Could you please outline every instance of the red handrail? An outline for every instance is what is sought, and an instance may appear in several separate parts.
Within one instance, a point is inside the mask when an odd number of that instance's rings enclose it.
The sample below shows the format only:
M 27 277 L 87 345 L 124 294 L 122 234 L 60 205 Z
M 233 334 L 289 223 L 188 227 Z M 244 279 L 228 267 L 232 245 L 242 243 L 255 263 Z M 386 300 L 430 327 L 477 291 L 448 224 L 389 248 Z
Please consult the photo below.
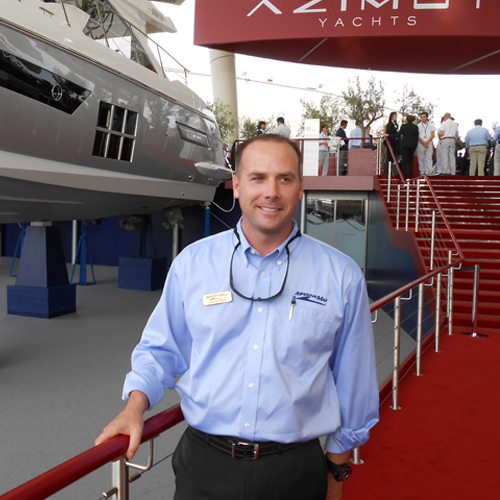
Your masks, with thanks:
M 0 500 L 43 500 L 110 462 L 122 457 L 128 448 L 129 436 L 120 435 L 107 441 L 76 456 L 60 465 L 0 496 Z M 154 437 L 184 420 L 181 408 L 179 404 L 156 415 L 145 421 L 141 443 L 148 441 Z
M 386 146 L 391 154 L 392 157 L 397 168 L 399 174 L 400 180 L 403 184 L 405 181 L 405 179 L 400 169 L 399 164 L 395 156 L 395 154 L 391 145 L 387 138 L 385 138 L 385 142 Z

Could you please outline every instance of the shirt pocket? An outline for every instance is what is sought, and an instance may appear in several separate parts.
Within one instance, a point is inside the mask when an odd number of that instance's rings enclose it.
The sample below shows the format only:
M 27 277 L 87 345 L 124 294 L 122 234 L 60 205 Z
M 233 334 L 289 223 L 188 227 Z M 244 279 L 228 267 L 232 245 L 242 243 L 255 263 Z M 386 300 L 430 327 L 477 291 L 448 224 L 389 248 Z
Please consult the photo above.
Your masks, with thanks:
M 292 315 L 275 325 L 276 335 L 274 335 L 276 355 L 279 363 L 305 371 L 309 370 L 313 365 L 327 363 L 332 353 L 335 335 L 341 320 L 339 315 L 326 306 L 297 300 Z

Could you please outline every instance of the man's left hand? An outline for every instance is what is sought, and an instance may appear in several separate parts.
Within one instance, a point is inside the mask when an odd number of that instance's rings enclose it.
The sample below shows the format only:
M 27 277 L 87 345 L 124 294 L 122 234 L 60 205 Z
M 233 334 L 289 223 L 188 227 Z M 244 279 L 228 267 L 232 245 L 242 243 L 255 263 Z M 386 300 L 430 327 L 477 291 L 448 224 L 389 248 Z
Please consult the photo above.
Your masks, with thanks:
M 342 492 L 343 482 L 336 481 L 332 474 L 328 472 L 328 488 L 327 493 L 326 500 L 340 500 L 342 496 Z
M 340 500 L 342 496 L 342 492 L 343 482 L 336 480 L 332 474 L 328 471 L 328 486 L 326 500 Z M 339 454 L 329 453 L 326 454 L 326 458 L 337 464 L 341 464 L 348 463 L 351 451 Z

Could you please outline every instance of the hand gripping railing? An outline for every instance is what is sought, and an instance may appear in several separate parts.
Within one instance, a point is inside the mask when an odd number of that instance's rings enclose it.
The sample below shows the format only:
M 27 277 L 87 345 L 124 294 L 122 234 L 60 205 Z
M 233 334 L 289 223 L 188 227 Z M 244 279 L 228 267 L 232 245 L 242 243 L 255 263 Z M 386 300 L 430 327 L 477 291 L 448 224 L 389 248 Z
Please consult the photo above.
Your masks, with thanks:
M 129 436 L 120 435 L 92 448 L 62 464 L 0 496 L 0 500 L 43 500 L 110 462 L 122 458 L 128 448 Z M 184 420 L 180 405 L 176 405 L 145 421 L 141 443 L 149 441 L 168 429 Z

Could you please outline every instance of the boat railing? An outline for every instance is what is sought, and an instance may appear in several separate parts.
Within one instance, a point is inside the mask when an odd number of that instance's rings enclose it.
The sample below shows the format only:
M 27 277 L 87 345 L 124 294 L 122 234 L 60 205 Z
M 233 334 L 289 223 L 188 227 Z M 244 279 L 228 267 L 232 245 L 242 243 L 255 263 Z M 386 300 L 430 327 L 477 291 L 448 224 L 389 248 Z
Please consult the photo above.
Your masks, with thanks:
M 110 49 L 120 53 L 124 56 L 153 71 L 159 73 L 166 79 L 178 79 L 186 84 L 189 70 L 172 55 L 142 30 L 115 12 L 111 5 L 100 0 L 87 0 L 86 7 L 87 12 L 91 11 L 93 6 L 95 10 L 92 20 L 93 24 L 92 28 L 88 30 L 88 36 L 98 41 L 103 41 Z M 113 28 L 115 20 L 108 22 L 110 12 L 114 13 L 127 28 L 124 33 Z M 75 0 L 57 0 L 62 6 L 66 22 L 70 28 L 71 23 L 66 6 L 71 5 Z M 145 48 L 140 41 L 141 39 L 147 41 L 149 48 Z M 150 60 L 152 55 L 157 58 L 156 65 Z M 130 41 L 123 43 L 125 37 L 130 37 Z M 112 39 L 121 39 L 120 44 Z M 167 77 L 166 68 L 172 78 Z M 172 68 L 172 63 L 178 66 Z M 131 54 L 127 53 L 129 48 Z M 182 79 L 179 75 L 183 75 Z
M 389 339 L 392 344 L 389 355 L 393 355 L 392 375 L 380 384 L 379 389 L 381 402 L 392 395 L 392 409 L 399 410 L 400 381 L 416 366 L 416 376 L 422 375 L 421 366 L 422 354 L 433 345 L 436 352 L 440 352 L 440 336 L 445 329 L 452 334 L 452 304 L 448 303 L 444 308 L 441 298 L 444 290 L 448 290 L 448 297 L 452 297 L 453 281 L 453 269 L 461 265 L 463 258 L 453 258 L 450 250 L 449 263 L 402 287 L 370 305 L 374 323 L 385 321 L 386 333 L 383 340 Z M 177 405 L 152 417 L 145 422 L 141 443 L 149 442 L 149 457 L 147 465 L 139 465 L 128 462 L 124 457 L 129 441 L 128 436 L 118 436 L 90 449 L 60 465 L 0 496 L 0 500 L 44 500 L 112 461 L 112 476 L 111 487 L 105 492 L 101 494 L 100 499 L 113 498 L 117 500 L 128 500 L 130 496 L 130 485 L 147 471 L 164 461 L 166 457 L 155 461 L 152 441 L 167 430 L 184 420 L 180 406 Z M 406 356 L 402 356 L 402 331 L 406 332 L 416 340 L 416 347 Z M 354 450 L 352 461 L 355 464 L 361 464 L 361 448 Z M 130 470 L 139 470 L 136 474 L 130 475 Z

